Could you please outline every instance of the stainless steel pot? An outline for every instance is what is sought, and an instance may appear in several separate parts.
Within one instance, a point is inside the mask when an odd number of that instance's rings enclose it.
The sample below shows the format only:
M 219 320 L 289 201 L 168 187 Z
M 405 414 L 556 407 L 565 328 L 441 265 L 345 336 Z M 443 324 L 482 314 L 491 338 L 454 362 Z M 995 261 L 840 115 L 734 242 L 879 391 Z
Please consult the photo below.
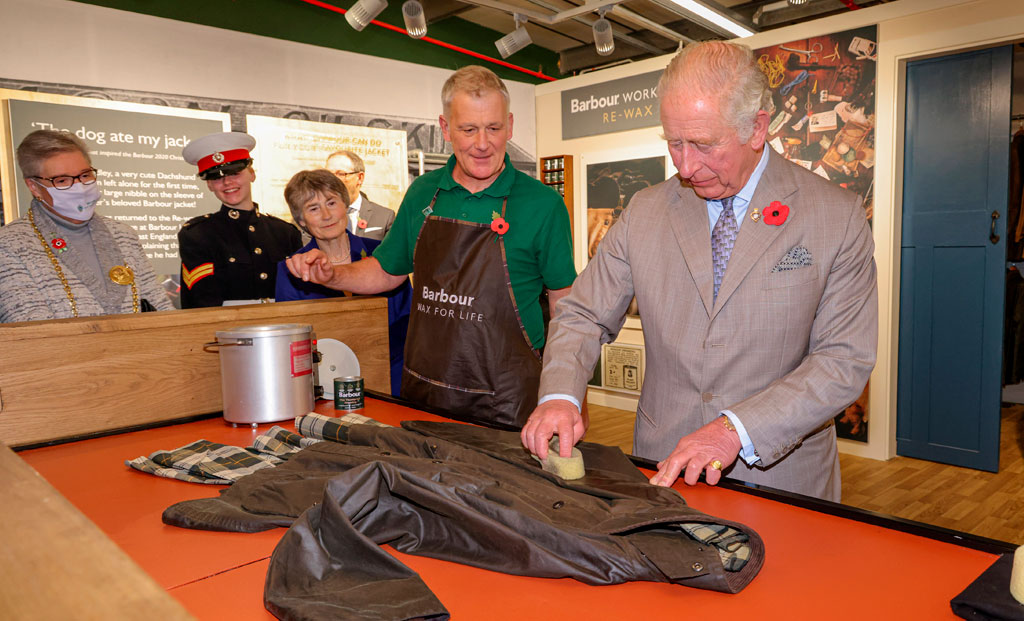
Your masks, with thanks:
M 268 325 L 243 326 L 216 332 L 217 342 L 206 344 L 205 349 L 219 352 L 223 395 L 223 414 L 226 422 L 256 424 L 288 420 L 312 411 L 314 406 L 313 375 L 312 326 L 307 324 L 278 324 Z

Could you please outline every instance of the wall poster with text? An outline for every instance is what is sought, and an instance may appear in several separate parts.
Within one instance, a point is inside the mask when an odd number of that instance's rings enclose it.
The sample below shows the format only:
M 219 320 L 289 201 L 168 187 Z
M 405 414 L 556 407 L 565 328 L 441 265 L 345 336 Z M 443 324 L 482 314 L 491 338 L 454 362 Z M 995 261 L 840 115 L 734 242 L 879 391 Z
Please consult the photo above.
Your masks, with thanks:
M 602 383 L 603 388 L 612 388 L 639 393 L 643 381 L 644 363 L 644 349 L 642 345 L 615 344 L 603 344 L 601 353 Z
M 875 145 L 875 105 L 877 46 L 877 26 L 871 25 L 847 31 L 817 36 L 754 50 L 754 57 L 768 79 L 772 94 L 771 120 L 767 139 L 770 146 L 789 160 L 862 197 L 869 223 L 873 214 Z M 835 418 L 838 437 L 864 442 L 868 441 L 868 390 L 867 386 L 860 397 Z
M 253 154 L 257 177 L 254 186 L 254 195 L 264 212 L 292 221 L 290 212 L 284 199 L 283 190 L 290 178 L 299 171 L 325 168 L 328 156 L 339 150 L 353 151 L 363 159 L 365 167 L 365 179 L 361 191 L 372 201 L 396 211 L 408 185 L 407 162 L 407 138 L 406 131 L 253 115 L 246 115 L 247 131 L 257 139 L 257 146 Z

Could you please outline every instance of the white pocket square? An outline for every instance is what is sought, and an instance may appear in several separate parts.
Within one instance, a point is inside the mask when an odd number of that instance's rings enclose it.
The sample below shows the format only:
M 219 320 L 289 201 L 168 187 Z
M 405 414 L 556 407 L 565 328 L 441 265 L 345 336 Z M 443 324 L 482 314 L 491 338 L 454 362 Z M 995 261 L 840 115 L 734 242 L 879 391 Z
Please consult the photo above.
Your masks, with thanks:
M 773 273 L 787 271 L 813 265 L 812 255 L 806 247 L 801 245 L 791 248 L 774 267 L 771 271 Z
M 378 226 L 376 227 L 369 227 L 365 229 L 363 229 L 365 233 L 366 232 L 371 232 L 375 231 L 380 230 L 383 228 Z

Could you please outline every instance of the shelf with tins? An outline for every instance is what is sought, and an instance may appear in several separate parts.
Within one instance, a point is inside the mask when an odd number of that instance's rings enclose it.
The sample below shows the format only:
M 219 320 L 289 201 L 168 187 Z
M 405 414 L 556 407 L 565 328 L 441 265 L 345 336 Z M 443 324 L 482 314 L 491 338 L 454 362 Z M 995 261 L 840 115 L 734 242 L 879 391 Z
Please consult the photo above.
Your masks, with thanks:
M 572 189 L 572 156 L 563 155 L 541 158 L 540 165 L 540 180 L 545 184 L 555 189 L 561 196 L 566 197 L 566 187 L 568 187 L 571 195 Z M 569 208 L 571 209 L 571 201 L 566 201 Z
M 556 155 L 540 158 L 539 166 L 539 179 L 546 185 L 553 188 L 562 196 L 570 217 L 570 223 L 574 223 L 573 214 L 574 197 L 573 190 L 574 186 L 573 171 L 573 155 Z

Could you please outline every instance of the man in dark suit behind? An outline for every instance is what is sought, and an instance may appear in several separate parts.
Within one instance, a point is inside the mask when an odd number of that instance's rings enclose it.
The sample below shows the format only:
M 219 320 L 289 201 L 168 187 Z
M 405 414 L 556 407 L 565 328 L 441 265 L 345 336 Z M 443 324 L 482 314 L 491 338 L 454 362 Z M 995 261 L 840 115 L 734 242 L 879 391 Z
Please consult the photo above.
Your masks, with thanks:
M 395 215 L 394 211 L 371 201 L 360 191 L 365 179 L 365 163 L 356 153 L 346 150 L 333 152 L 327 159 L 326 168 L 335 174 L 347 188 L 349 195 L 349 206 L 347 230 L 351 234 L 369 239 L 382 240 L 392 225 Z

